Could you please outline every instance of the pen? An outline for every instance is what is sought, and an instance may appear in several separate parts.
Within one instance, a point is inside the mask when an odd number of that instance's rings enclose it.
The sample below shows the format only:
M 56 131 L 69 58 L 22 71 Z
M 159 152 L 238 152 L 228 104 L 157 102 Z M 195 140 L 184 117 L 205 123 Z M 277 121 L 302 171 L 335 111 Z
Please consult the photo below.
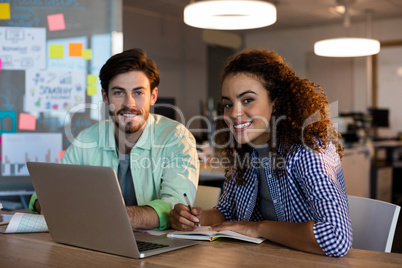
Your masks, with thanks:
M 192 209 L 191 204 L 186 193 L 183 194 L 186 200 L 186 202 L 190 211 L 190 214 Z M 199 223 L 197 222 L 195 223 L 197 227 L 199 227 Z
M 6 222 L 0 222 L 0 226 L 4 225 L 8 225 L 9 223 L 9 221 L 4 221 Z

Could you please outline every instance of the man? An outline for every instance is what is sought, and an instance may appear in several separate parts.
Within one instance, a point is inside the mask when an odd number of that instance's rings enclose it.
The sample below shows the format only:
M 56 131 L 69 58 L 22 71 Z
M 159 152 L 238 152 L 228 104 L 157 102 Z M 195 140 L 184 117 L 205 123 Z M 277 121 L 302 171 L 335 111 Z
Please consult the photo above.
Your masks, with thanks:
M 170 225 L 169 213 L 176 203 L 185 203 L 183 195 L 185 193 L 194 201 L 199 172 L 199 166 L 194 137 L 183 125 L 160 115 L 150 114 L 151 106 L 156 103 L 160 78 L 155 62 L 147 57 L 144 51 L 137 49 L 131 49 L 111 57 L 102 68 L 99 75 L 102 87 L 102 95 L 104 103 L 108 106 L 112 121 L 102 121 L 81 132 L 67 150 L 60 163 L 67 164 L 110 166 L 116 171 L 132 227 L 144 229 L 167 229 Z M 40 203 L 34 194 L 29 205 L 32 211 L 40 212 Z

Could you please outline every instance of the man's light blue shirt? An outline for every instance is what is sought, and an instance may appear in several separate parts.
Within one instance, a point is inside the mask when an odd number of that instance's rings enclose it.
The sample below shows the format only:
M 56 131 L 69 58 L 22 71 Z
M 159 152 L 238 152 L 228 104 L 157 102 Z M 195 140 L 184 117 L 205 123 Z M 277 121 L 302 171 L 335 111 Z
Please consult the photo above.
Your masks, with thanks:
M 183 193 L 187 194 L 191 201 L 194 202 L 199 174 L 199 164 L 195 140 L 190 131 L 181 124 L 160 115 L 150 114 L 143 132 L 130 153 L 131 170 L 138 206 L 150 206 L 157 212 L 160 223 L 159 229 L 170 228 L 170 210 L 178 203 L 185 203 Z M 61 163 L 66 164 L 105 166 L 112 167 L 118 173 L 119 162 L 115 138 L 115 124 L 111 121 L 101 121 L 80 133 L 74 140 L 62 158 Z M 33 206 L 36 199 L 36 194 L 31 198 L 30 209 L 34 210 Z

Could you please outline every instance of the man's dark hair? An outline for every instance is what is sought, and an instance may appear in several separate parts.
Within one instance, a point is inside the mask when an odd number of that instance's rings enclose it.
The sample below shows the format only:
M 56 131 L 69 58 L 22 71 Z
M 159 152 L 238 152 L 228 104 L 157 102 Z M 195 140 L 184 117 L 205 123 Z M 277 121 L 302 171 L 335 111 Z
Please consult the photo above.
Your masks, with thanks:
M 99 76 L 101 83 L 102 88 L 105 92 L 107 96 L 108 92 L 109 82 L 116 76 L 120 74 L 125 73 L 132 71 L 142 71 L 146 75 L 150 82 L 151 93 L 160 83 L 160 78 L 158 69 L 156 64 L 154 60 L 147 58 L 146 52 L 141 49 L 135 48 L 133 49 L 127 50 L 115 55 L 108 59 L 101 69 Z

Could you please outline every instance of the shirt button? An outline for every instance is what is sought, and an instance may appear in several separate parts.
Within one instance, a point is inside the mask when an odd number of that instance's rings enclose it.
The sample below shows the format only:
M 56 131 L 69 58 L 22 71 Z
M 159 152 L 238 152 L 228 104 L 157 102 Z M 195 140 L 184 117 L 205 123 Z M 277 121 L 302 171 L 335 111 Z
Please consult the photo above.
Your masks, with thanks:
M 274 201 L 273 199 L 273 203 L 276 204 L 277 202 L 276 198 Z

